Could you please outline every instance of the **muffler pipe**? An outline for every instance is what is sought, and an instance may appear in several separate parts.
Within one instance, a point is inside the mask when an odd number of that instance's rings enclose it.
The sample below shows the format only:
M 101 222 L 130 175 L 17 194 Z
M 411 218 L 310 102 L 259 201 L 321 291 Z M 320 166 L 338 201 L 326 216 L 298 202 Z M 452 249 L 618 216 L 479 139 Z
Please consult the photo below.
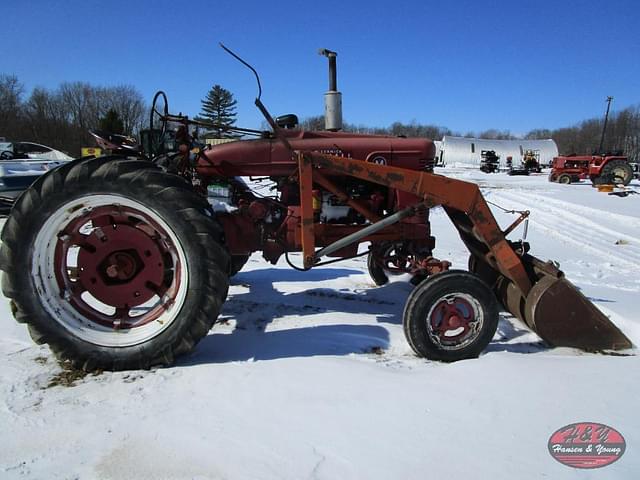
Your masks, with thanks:
M 329 131 L 338 131 L 342 129 L 342 94 L 337 89 L 337 65 L 336 61 L 337 53 L 327 49 L 320 49 L 319 54 L 327 57 L 329 61 L 329 91 L 324 94 L 325 108 L 325 129 Z

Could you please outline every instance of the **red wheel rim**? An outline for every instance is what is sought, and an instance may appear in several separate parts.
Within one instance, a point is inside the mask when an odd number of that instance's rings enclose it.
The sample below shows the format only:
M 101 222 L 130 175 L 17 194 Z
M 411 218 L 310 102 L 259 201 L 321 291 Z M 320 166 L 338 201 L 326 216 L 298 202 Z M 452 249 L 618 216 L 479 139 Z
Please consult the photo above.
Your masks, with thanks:
M 148 214 L 132 206 L 106 205 L 90 209 L 83 214 L 75 217 L 58 232 L 54 260 L 55 278 L 63 298 L 85 319 L 98 325 L 118 329 L 131 329 L 143 326 L 159 318 L 174 302 L 180 286 L 182 265 L 176 247 L 171 240 L 169 232 Z
M 427 319 L 429 334 L 432 339 L 443 348 L 450 349 L 459 349 L 474 341 L 477 337 L 483 324 L 483 318 L 482 309 L 477 300 L 468 294 L 458 293 L 444 296 L 437 301 L 430 310 Z

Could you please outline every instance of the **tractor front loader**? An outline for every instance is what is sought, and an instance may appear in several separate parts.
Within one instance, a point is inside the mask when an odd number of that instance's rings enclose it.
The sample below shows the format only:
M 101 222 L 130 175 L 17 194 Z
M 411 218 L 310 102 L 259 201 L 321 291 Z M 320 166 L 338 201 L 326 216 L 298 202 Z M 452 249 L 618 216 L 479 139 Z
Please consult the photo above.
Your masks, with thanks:
M 317 171 L 350 176 L 413 194 L 422 201 L 409 208 L 413 216 L 423 208 L 443 206 L 471 254 L 469 264 L 470 271 L 490 287 L 505 309 L 525 323 L 550 345 L 572 347 L 590 351 L 618 350 L 632 348 L 631 342 L 616 326 L 570 283 L 552 262 L 544 262 L 528 254 L 529 246 L 524 242 L 514 243 L 506 240 L 506 234 L 513 230 L 529 213 L 526 212 L 503 232 L 498 225 L 477 185 L 431 173 L 412 171 L 384 165 L 377 165 L 340 157 L 315 154 L 299 154 L 301 189 L 312 183 L 313 172 Z M 442 323 L 449 321 L 451 327 L 457 326 L 464 308 L 450 309 L 451 315 L 440 322 L 440 318 L 427 317 L 429 335 L 442 331 Z M 304 266 L 311 266 L 329 246 L 314 253 L 313 235 L 308 232 L 303 237 Z M 302 230 L 310 212 L 308 203 L 302 200 Z M 424 283 L 426 288 L 438 278 L 434 275 Z M 407 318 L 405 311 L 405 324 L 426 319 Z M 313 222 L 307 221 L 307 230 L 313 230 Z M 420 295 L 425 289 L 417 289 L 412 296 Z M 455 304 L 456 298 L 454 293 L 448 302 Z M 462 323 L 470 318 L 462 315 Z M 374 229 L 375 223 L 367 229 Z

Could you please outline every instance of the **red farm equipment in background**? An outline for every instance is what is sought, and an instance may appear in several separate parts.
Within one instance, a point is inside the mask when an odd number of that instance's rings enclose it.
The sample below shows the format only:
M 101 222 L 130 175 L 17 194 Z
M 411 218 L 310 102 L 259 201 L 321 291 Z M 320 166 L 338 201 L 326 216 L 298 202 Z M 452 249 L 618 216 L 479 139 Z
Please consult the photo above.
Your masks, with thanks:
M 594 185 L 611 184 L 617 184 L 628 185 L 634 177 L 634 170 L 627 157 L 620 152 L 616 154 L 603 154 L 603 149 L 610 108 L 613 97 L 609 96 L 607 100 L 607 105 L 599 147 L 597 151 L 601 153 L 590 155 L 571 155 L 554 157 L 552 164 L 552 169 L 549 175 L 549 181 L 567 184 L 577 182 L 582 179 L 590 179 Z
M 619 184 L 628 185 L 634 177 L 633 169 L 626 156 L 620 155 L 591 155 L 589 156 L 559 156 L 554 158 L 552 164 L 552 169 L 549 175 L 549 181 L 565 184 L 575 183 L 582 179 L 590 179 L 594 185 L 603 184 Z

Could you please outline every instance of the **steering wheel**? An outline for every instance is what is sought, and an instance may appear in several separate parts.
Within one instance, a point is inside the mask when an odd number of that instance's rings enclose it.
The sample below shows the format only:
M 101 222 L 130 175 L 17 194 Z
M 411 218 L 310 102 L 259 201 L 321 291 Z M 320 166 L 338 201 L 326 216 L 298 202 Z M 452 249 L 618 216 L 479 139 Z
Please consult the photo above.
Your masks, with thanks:
M 13 159 L 14 157 L 14 153 L 11 151 L 7 150 L 0 152 L 0 159 L 2 160 L 6 160 Z
M 154 153 L 156 154 L 160 153 L 161 148 L 164 144 L 167 127 L 168 103 L 166 94 L 162 91 L 158 91 L 153 98 L 150 116 L 150 123 L 149 152 L 150 155 Z M 157 138 L 153 136 L 154 127 L 157 128 L 159 126 L 160 131 Z

